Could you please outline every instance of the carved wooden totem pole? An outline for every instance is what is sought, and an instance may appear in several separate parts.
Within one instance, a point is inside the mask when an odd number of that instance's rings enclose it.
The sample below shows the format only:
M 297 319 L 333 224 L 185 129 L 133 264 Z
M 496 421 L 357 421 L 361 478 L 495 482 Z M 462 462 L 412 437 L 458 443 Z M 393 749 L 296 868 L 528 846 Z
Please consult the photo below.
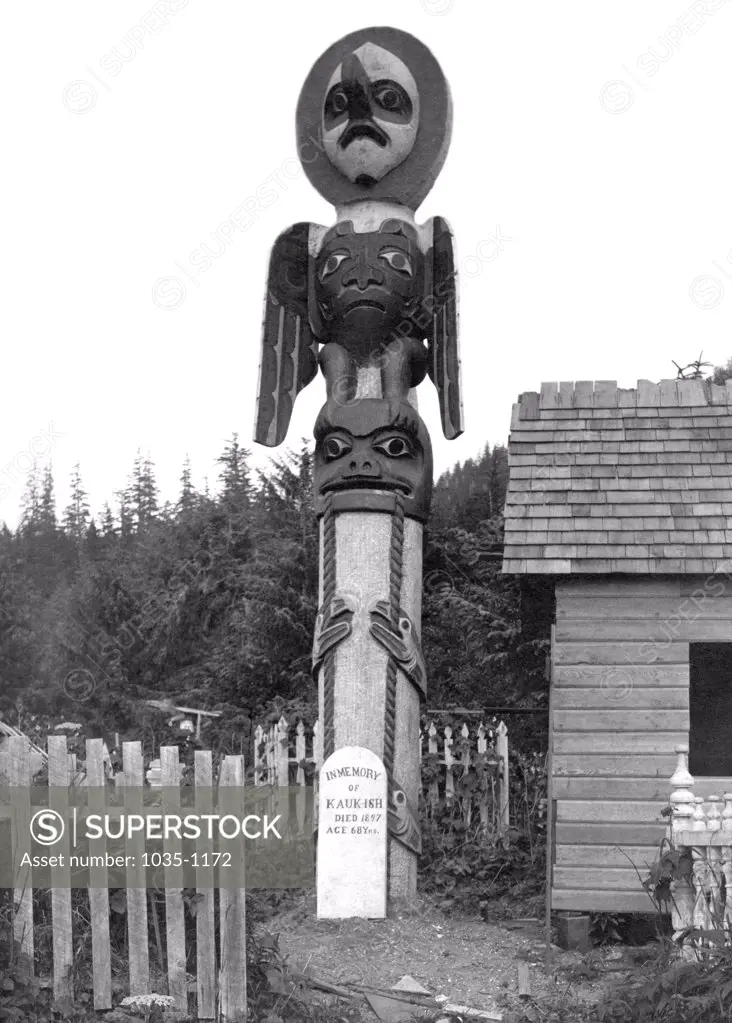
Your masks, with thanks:
M 457 329 L 455 265 L 451 229 L 440 216 L 416 225 L 415 214 L 444 164 L 451 133 L 451 102 L 447 83 L 432 53 L 410 34 L 391 28 L 369 28 L 350 34 L 331 46 L 313 67 L 303 87 L 297 109 L 298 154 L 310 182 L 336 209 L 336 223 L 330 227 L 300 222 L 278 236 L 271 255 L 264 319 L 255 440 L 272 447 L 284 442 L 296 396 L 322 369 L 328 397 L 315 422 L 315 501 L 320 524 L 320 602 L 313 647 L 313 669 L 318 679 L 324 757 L 345 746 L 366 747 L 381 758 L 389 778 L 389 896 L 394 898 L 414 895 L 420 839 L 417 811 L 420 784 L 419 737 L 420 702 L 426 693 L 425 669 L 420 643 L 423 527 L 428 517 L 433 480 L 430 437 L 417 411 L 416 388 L 428 374 L 437 388 L 444 434 L 450 440 L 463 432 Z

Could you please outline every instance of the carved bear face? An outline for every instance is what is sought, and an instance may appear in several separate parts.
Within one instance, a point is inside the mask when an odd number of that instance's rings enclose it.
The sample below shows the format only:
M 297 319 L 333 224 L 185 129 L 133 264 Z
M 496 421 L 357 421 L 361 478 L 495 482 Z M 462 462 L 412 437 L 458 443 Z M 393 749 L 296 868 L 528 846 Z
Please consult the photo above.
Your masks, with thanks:
M 433 482 L 432 453 L 428 432 L 416 410 L 409 403 L 377 399 L 363 399 L 349 405 L 340 405 L 331 399 L 321 410 L 315 425 L 315 439 L 314 476 L 317 514 L 323 514 L 326 496 L 330 493 L 362 491 L 364 495 L 363 510 L 374 510 L 376 506 L 369 496 L 376 492 L 401 492 L 404 496 L 405 514 L 422 521 L 428 518 Z M 358 502 L 356 498 L 349 506 L 355 509 Z
M 323 145 L 328 159 L 349 181 L 368 187 L 379 181 L 408 157 L 415 144 L 419 120 L 419 94 L 414 78 L 405 63 L 397 56 L 380 46 L 367 41 L 345 58 L 330 79 L 323 105 L 322 124 Z
M 424 297 L 425 279 L 425 258 L 419 246 L 415 227 L 404 221 L 388 218 L 376 232 L 356 233 L 351 221 L 340 222 L 327 232 L 315 261 L 314 294 L 319 321 L 316 332 L 323 341 L 337 341 L 360 362 L 377 355 L 390 338 L 420 334 L 415 313 Z

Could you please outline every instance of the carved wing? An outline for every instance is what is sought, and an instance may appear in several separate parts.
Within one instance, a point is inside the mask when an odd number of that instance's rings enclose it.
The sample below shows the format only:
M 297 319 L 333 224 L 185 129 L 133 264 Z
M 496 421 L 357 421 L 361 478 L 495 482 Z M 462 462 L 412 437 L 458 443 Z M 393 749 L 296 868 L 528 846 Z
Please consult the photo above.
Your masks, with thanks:
M 285 440 L 295 400 L 299 391 L 312 381 L 317 372 L 317 343 L 313 337 L 308 314 L 308 284 L 311 267 L 309 244 L 311 224 L 299 222 L 280 234 L 273 247 L 270 259 L 264 313 L 254 438 L 256 442 L 270 447 L 279 445 Z
M 458 328 L 456 272 L 452 232 L 447 222 L 442 217 L 434 217 L 432 221 L 432 239 L 431 257 L 433 313 L 429 336 L 429 353 L 428 372 L 438 392 L 443 430 L 446 439 L 454 439 L 464 431 L 461 388 Z

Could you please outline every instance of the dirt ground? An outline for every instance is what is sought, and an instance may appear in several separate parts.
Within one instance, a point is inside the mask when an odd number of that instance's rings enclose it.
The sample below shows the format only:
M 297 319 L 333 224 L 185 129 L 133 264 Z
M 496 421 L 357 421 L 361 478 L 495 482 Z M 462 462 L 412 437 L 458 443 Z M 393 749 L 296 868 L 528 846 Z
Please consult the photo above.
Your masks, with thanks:
M 360 984 L 389 989 L 407 973 L 435 995 L 446 995 L 452 1003 L 504 1014 L 504 1019 L 550 1019 L 553 1011 L 558 1021 L 564 1018 L 564 1006 L 572 1004 L 576 1013 L 565 1018 L 577 1019 L 576 1010 L 595 1006 L 609 987 L 637 969 L 644 956 L 643 949 L 612 948 L 584 954 L 546 947 L 542 920 L 508 919 L 492 922 L 439 911 L 427 899 L 419 899 L 414 905 L 386 920 L 316 921 L 314 896 L 303 896 L 297 903 L 275 913 L 263 926 L 279 936 L 279 947 L 291 965 L 337 985 Z M 518 999 L 518 962 L 529 963 L 531 999 Z M 361 1018 L 372 1021 L 377 1019 L 365 1003 Z

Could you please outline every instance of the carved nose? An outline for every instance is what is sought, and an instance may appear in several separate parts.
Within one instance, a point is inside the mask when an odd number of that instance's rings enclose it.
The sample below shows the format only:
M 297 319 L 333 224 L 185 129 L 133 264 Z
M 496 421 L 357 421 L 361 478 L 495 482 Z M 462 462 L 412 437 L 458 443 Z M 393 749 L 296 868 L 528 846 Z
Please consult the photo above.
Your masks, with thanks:
M 381 474 L 378 466 L 374 466 L 368 458 L 359 458 L 350 460 L 348 471 L 343 475 L 350 476 L 369 476 L 375 478 L 379 478 Z
M 360 291 L 364 291 L 372 284 L 383 284 L 384 278 L 382 273 L 379 269 L 360 260 L 348 274 L 344 275 L 343 281 L 343 285 L 347 287 L 355 285 Z

